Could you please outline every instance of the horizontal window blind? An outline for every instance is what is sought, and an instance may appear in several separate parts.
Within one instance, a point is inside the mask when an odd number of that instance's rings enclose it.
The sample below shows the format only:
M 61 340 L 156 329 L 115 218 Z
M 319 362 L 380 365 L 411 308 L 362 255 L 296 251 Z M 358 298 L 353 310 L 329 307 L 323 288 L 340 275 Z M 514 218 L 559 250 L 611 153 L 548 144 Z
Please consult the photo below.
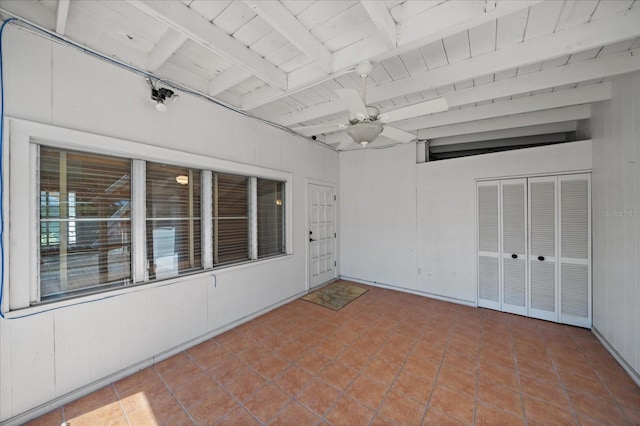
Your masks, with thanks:
M 40 302 L 94 292 L 133 283 L 132 262 L 138 262 L 144 274 L 137 278 L 136 283 L 174 277 L 204 270 L 203 252 L 207 253 L 206 265 L 228 265 L 285 253 L 285 182 L 240 175 L 203 171 L 186 167 L 142 161 L 133 164 L 132 160 L 39 146 L 38 177 L 39 287 L 31 301 Z M 133 225 L 144 228 L 146 239 L 133 257 L 131 240 Z M 143 184 L 140 192 L 135 192 L 136 199 L 132 204 L 132 181 Z M 202 241 L 205 234 L 212 240 Z M 202 199 L 208 200 L 204 209 Z
M 250 259 L 249 244 L 249 177 L 229 174 L 215 173 L 213 183 L 213 213 L 214 265 L 247 260 Z
M 147 211 L 147 258 L 149 279 L 169 278 L 201 269 L 201 223 L 200 219 L 201 171 L 179 167 L 147 162 L 146 179 Z
M 41 147 L 39 155 L 40 166 L 39 173 L 40 300 L 71 296 L 77 294 L 125 284 L 131 280 L 131 225 L 130 221 L 131 205 L 131 164 L 130 160 Z
M 284 182 L 258 178 L 257 181 L 257 217 L 258 239 L 258 257 L 260 258 L 285 253 L 284 224 Z

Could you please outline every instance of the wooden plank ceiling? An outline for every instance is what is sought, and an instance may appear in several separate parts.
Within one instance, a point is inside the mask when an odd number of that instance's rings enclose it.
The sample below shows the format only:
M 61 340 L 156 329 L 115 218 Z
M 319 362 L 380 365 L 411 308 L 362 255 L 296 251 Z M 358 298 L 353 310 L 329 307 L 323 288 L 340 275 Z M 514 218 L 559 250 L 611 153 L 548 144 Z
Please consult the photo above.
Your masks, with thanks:
M 368 59 L 374 67 L 367 81 L 367 102 L 384 112 L 444 96 L 450 107 L 448 111 L 397 121 L 393 126 L 413 134 L 418 139 L 436 140 L 441 144 L 475 140 L 468 134 L 481 133 L 484 140 L 507 130 L 510 138 L 535 134 L 536 125 L 541 133 L 576 127 L 570 124 L 589 117 L 588 104 L 611 98 L 611 87 L 606 81 L 615 75 L 640 70 L 640 0 L 471 0 L 467 1 L 371 0 L 194 0 L 172 1 L 146 0 L 3 0 L 0 9 L 3 17 L 18 16 L 114 58 L 207 95 L 259 117 L 290 128 L 316 124 L 347 123 L 350 113 L 333 91 L 342 88 L 361 90 L 360 79 L 353 71 L 357 64 Z M 315 136 L 334 147 L 350 138 L 344 131 Z M 382 146 L 396 143 L 382 136 L 375 143 Z

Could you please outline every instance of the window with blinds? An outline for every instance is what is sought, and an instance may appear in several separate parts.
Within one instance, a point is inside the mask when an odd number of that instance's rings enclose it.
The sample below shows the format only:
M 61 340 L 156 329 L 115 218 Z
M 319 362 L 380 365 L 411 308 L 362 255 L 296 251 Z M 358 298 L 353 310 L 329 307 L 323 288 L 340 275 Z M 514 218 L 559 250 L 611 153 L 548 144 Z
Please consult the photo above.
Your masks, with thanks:
M 201 207 L 200 203 L 201 191 L 201 174 L 199 170 L 153 163 L 147 163 L 146 172 L 146 197 L 147 216 L 146 220 L 147 242 L 147 259 L 149 279 L 160 279 L 173 277 L 201 269 Z
M 40 151 L 39 188 L 39 223 L 40 239 L 39 285 L 41 301 L 71 296 L 127 284 L 131 279 L 131 166 L 130 160 L 42 147 Z
M 212 208 L 213 224 L 213 243 L 214 265 L 218 265 L 233 262 L 245 261 L 250 259 L 249 241 L 250 237 L 249 220 L 249 178 L 244 176 L 216 173 L 213 176 L 213 204 Z
M 33 294 L 31 302 L 45 302 L 132 284 L 137 284 L 195 273 L 208 269 L 285 254 L 285 182 L 247 176 L 201 170 L 180 166 L 120 158 L 39 146 L 38 175 L 39 286 L 37 294 Z M 143 240 L 130 242 L 133 229 L 147 236 Z M 146 271 L 135 276 L 131 271 Z
M 258 178 L 257 181 L 257 206 L 258 258 L 266 257 L 285 253 L 284 224 L 284 182 Z

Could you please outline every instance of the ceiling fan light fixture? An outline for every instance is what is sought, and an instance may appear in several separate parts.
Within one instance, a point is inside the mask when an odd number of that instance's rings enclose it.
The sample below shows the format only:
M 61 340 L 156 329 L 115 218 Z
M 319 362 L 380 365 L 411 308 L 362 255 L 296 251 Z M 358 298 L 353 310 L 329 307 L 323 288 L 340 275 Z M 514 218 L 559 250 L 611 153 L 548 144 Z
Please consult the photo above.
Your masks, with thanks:
M 362 122 L 349 127 L 346 131 L 349 135 L 355 142 L 364 146 L 369 143 L 375 140 L 382 131 L 383 127 L 379 123 L 366 122 Z

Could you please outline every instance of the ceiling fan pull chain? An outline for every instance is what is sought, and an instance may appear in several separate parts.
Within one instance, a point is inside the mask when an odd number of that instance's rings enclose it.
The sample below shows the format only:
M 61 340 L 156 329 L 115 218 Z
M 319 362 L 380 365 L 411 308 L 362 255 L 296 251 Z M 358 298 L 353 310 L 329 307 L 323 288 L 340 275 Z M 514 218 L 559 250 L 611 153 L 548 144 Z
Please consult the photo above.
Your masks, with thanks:
M 362 92 L 363 104 L 366 105 L 366 75 L 361 75 L 362 87 Z

